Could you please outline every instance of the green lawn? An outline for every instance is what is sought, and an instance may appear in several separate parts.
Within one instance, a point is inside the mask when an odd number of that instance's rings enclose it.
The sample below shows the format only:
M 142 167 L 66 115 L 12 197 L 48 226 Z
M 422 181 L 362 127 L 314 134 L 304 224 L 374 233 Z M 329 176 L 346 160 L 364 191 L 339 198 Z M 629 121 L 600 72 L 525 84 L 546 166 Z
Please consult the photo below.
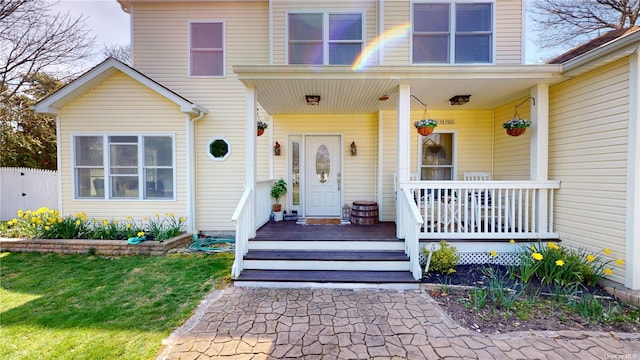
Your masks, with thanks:
M 234 257 L 230 254 L 206 255 L 175 255 L 164 257 L 133 257 L 105 258 L 97 256 L 24 253 L 0 253 L 0 359 L 115 359 L 154 359 L 162 349 L 161 341 L 190 316 L 199 302 L 211 288 L 230 278 L 230 268 Z

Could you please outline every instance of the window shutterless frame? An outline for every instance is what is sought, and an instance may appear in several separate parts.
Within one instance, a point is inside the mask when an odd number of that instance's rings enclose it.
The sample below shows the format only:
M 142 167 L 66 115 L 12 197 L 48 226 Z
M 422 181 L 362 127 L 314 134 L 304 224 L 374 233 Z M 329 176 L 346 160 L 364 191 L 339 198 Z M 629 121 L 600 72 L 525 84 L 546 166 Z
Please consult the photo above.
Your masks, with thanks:
M 328 65 L 352 65 L 358 55 L 363 50 L 366 39 L 366 13 L 363 11 L 333 11 L 329 12 L 315 11 L 290 11 L 285 14 L 286 29 L 285 30 L 285 55 L 287 64 L 305 64 Z M 301 35 L 301 39 L 294 39 L 290 38 L 291 20 L 292 16 L 308 17 L 311 19 L 315 16 L 322 16 L 321 26 L 322 26 L 321 36 L 304 37 L 311 34 Z M 361 25 L 359 30 L 360 38 L 337 38 L 331 27 L 332 22 L 338 22 L 341 20 L 348 22 L 350 16 L 353 17 L 358 17 Z M 290 56 L 297 56 L 298 52 L 292 53 L 292 47 L 299 47 L 304 49 L 308 52 L 317 51 L 314 57 L 306 53 L 307 58 L 297 61 Z M 340 53 L 343 50 L 357 47 L 358 52 L 354 52 L 356 55 L 353 60 L 346 63 Z M 318 47 L 321 46 L 321 50 L 316 50 Z
M 226 46 L 226 21 L 215 19 L 210 20 L 194 20 L 188 21 L 187 26 L 188 37 L 186 46 L 187 48 L 187 76 L 191 78 L 226 78 L 226 57 L 227 53 Z M 194 61 L 205 60 L 214 61 L 217 57 L 221 57 L 219 67 L 221 67 L 220 71 L 215 74 L 206 74 L 202 75 L 193 73 L 199 71 L 194 65 Z M 208 24 L 213 26 L 218 25 L 221 29 L 220 39 L 215 39 L 207 41 L 207 36 L 202 42 L 195 38 L 194 31 L 205 31 L 199 28 L 198 24 L 206 26 Z
M 410 41 L 410 59 L 412 65 L 478 65 L 495 64 L 496 20 L 496 0 L 436 0 L 430 1 L 425 0 L 421 1 L 412 1 L 411 10 L 412 27 Z M 457 23 L 459 15 L 463 15 L 462 11 L 475 7 L 482 7 L 483 5 L 490 6 L 488 14 L 490 23 L 481 30 L 473 28 L 468 21 Z M 436 23 L 440 22 L 442 26 L 446 20 L 447 28 L 435 26 L 431 23 L 419 23 L 430 21 L 430 19 L 416 19 L 416 7 L 421 5 L 437 7 L 448 6 L 448 19 L 439 17 L 431 21 Z M 447 48 L 444 53 L 431 54 L 424 46 L 428 43 L 418 43 L 416 38 L 430 38 L 434 41 L 429 44 Z M 422 54 L 432 59 L 415 59 Z M 481 17 L 471 16 L 470 19 L 480 19 Z
M 176 153 L 175 134 L 148 134 L 142 135 L 121 133 L 99 134 L 79 134 L 71 134 L 71 170 L 73 175 L 72 189 L 75 200 L 148 201 L 176 201 Z M 112 146 L 128 146 L 129 150 L 136 145 L 136 166 L 125 162 L 124 166 L 118 163 L 117 155 L 111 152 Z M 115 197 L 113 191 L 124 178 L 131 180 L 135 179 L 138 189 L 116 189 L 121 192 Z M 77 149 L 86 140 L 95 140 L 92 148 L 93 156 L 88 158 L 81 153 L 88 149 Z M 125 190 L 136 190 L 137 194 L 133 192 L 126 193 Z M 128 150 L 129 155 L 133 154 Z

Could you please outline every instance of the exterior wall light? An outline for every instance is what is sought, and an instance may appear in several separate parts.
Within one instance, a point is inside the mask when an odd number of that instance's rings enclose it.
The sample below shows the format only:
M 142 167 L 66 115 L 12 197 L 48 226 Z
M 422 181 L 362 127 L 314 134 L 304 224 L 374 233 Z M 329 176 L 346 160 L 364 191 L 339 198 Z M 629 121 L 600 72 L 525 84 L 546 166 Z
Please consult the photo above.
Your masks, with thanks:
M 308 106 L 309 105 L 315 106 L 319 105 L 320 100 L 320 96 L 318 95 L 305 95 L 306 101 Z
M 472 95 L 456 95 L 449 99 L 451 105 L 463 105 L 469 102 L 470 100 L 470 96 Z

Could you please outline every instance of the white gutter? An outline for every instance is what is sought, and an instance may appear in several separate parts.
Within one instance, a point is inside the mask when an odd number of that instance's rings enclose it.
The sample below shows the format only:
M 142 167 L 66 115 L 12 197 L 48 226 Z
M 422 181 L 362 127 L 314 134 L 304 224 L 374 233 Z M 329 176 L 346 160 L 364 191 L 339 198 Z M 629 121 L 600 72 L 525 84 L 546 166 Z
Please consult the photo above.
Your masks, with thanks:
M 206 112 L 198 109 L 198 115 L 192 118 L 187 115 L 186 120 L 186 148 L 187 176 L 187 210 L 188 228 L 187 230 L 193 233 L 194 240 L 197 240 L 197 233 L 196 231 L 197 227 L 195 201 L 195 188 L 196 184 L 195 177 L 195 160 L 196 156 L 195 149 L 195 122 L 201 119 L 205 116 Z
M 563 76 L 574 76 L 589 70 L 592 67 L 599 65 L 600 61 L 603 61 L 606 56 L 617 55 L 617 59 L 609 59 L 610 62 L 626 56 L 629 56 L 637 52 L 640 47 L 640 30 L 633 33 L 615 40 L 568 61 L 563 64 Z

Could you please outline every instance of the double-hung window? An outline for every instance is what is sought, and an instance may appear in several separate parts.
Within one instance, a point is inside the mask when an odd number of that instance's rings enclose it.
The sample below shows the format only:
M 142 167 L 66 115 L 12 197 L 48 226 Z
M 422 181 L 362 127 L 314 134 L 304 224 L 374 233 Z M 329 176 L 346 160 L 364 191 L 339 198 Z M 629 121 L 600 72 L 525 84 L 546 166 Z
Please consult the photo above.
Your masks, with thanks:
M 412 59 L 414 64 L 480 64 L 493 62 L 493 2 L 429 2 L 427 3 L 413 3 L 413 10 Z
M 79 199 L 88 198 L 111 199 L 174 199 L 174 144 L 172 136 L 110 135 L 98 136 L 74 136 L 74 173 L 75 197 Z
M 190 22 L 189 54 L 190 58 L 190 76 L 195 77 L 225 77 L 225 60 L 224 23 L 220 22 Z
M 350 65 L 354 63 L 363 48 L 363 13 L 289 13 L 288 18 L 288 58 L 289 64 L 332 65 Z

